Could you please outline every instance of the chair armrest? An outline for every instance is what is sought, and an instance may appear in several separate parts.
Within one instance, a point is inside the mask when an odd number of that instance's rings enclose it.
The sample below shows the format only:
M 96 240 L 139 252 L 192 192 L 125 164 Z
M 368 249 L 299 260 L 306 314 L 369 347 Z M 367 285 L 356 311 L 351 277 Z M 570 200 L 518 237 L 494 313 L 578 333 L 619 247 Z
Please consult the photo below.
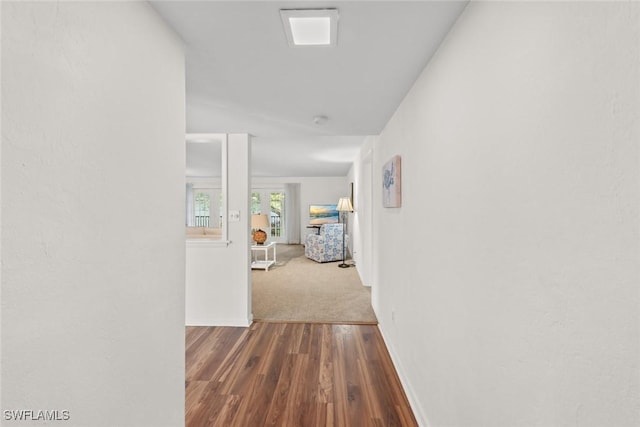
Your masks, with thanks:
M 315 234 L 307 234 L 305 239 L 305 243 L 308 242 L 313 242 L 317 244 L 320 244 L 324 242 L 324 236 Z

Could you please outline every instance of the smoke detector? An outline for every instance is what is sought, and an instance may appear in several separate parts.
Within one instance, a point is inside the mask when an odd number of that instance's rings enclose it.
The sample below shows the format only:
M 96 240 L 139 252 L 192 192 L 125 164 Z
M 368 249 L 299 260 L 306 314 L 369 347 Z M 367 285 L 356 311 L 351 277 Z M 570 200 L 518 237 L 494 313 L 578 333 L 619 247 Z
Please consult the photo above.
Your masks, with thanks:
M 313 118 L 313 122 L 317 125 L 323 125 L 328 121 L 328 117 L 323 115 L 318 115 Z

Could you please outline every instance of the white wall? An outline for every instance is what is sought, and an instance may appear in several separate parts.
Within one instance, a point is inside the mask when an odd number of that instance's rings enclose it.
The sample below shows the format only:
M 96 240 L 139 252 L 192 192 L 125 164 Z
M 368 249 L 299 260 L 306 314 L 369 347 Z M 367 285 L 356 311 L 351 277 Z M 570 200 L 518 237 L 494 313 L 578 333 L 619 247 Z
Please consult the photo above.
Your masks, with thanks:
M 374 149 L 374 188 L 381 188 L 380 167 L 394 154 L 402 155 L 402 208 L 382 209 L 380 193 L 374 190 L 376 251 L 375 300 L 380 325 L 423 426 L 640 426 L 638 350 L 639 328 L 639 198 L 640 82 L 640 3 L 471 2 L 442 46 L 383 131 Z
M 371 287 L 373 279 L 373 218 L 372 213 L 373 209 L 372 198 L 372 173 L 373 145 L 378 138 L 369 135 L 365 140 L 360 152 L 359 158 L 355 160 L 347 176 L 347 180 L 354 183 L 354 212 L 349 216 L 348 231 L 351 238 L 349 242 L 350 251 L 363 285 Z
M 64 426 L 179 426 L 184 424 L 184 112 L 184 59 L 180 42 L 146 3 L 2 2 L 2 12 L 2 336 L 2 410 L 69 410 L 70 419 Z M 10 422 L 2 412 L 3 425 L 43 425 L 43 421 Z
M 286 183 L 300 183 L 300 218 L 302 242 L 304 242 L 304 236 L 315 231 L 306 228 L 309 223 L 309 205 L 314 204 L 337 204 L 339 197 L 349 196 L 349 182 L 346 177 L 254 177 L 251 185 L 255 188 L 261 188 L 280 185 L 281 186 Z
M 1 337 L 2 333 L 2 305 L 1 307 L 2 299 L 2 270 L 1 266 L 2 258 L 2 217 L 2 174 L 0 168 L 0 409 L 3 409 L 2 400 L 2 353 L 2 341 Z M 0 135 L 2 135 L 2 139 L 0 139 L 0 167 L 2 164 L 2 146 L 1 142 L 4 138 L 4 134 L 2 128 L 2 118 L 0 115 Z M 0 94 L 4 93 L 2 91 L 3 82 L 2 73 L 3 66 L 2 63 L 2 54 L 0 50 Z M 2 7 L 0 4 L 0 26 L 2 21 Z M 0 114 L 2 114 L 1 110 L 2 108 L 2 96 L 0 95 Z M 1 44 L 2 36 L 0 33 L 0 46 Z
M 227 151 L 229 168 L 227 177 L 228 197 L 228 210 L 240 211 L 240 222 L 227 222 L 229 245 L 211 244 L 201 242 L 187 243 L 186 256 L 186 325 L 221 326 L 247 326 L 252 322 L 250 292 L 250 210 L 249 206 L 250 196 L 250 137 L 245 134 L 230 134 Z

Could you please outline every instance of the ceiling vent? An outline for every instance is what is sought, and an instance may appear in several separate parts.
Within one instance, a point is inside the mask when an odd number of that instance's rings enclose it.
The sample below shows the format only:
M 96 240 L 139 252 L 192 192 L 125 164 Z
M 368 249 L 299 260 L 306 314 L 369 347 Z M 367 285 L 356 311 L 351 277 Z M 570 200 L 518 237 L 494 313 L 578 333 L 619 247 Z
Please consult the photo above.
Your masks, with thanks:
M 338 13 L 338 9 L 282 9 L 280 12 L 284 29 L 289 45 L 293 47 L 306 46 L 336 46 L 337 42 L 337 33 Z

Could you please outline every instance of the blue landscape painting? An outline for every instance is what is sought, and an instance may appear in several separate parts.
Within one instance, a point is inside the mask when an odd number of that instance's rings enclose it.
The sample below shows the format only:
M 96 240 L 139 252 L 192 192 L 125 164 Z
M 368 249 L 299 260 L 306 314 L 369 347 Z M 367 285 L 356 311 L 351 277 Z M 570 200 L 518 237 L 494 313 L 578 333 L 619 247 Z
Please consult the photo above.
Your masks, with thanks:
M 309 225 L 320 225 L 330 223 L 339 223 L 339 213 L 337 210 L 337 204 L 322 204 L 320 205 L 310 205 L 309 210 Z

